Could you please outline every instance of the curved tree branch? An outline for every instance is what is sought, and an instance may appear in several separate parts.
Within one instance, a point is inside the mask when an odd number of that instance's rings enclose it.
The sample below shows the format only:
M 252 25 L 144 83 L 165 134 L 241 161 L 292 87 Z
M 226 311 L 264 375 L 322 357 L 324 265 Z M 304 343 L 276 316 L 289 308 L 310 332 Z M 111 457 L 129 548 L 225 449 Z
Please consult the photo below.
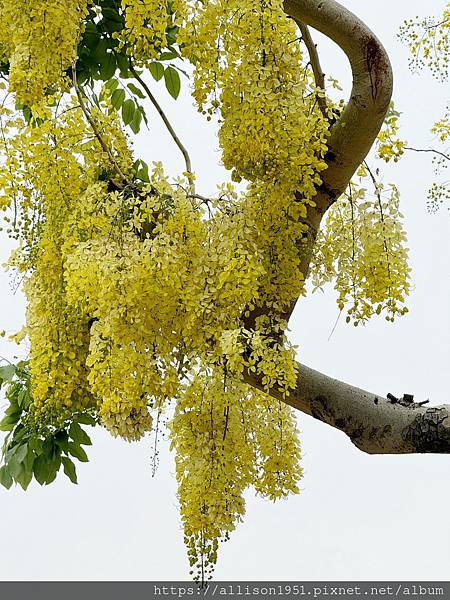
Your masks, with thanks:
M 287 397 L 283 397 L 282 393 L 274 389 L 270 391 L 270 395 L 282 400 L 293 407 L 345 433 L 357 448 L 370 454 L 450 453 L 450 405 L 425 407 L 426 402 L 415 403 L 412 396 L 406 395 L 399 399 L 390 394 L 385 398 L 336 380 L 303 365 L 298 364 L 298 387 Z M 248 373 L 245 380 L 259 389 L 263 389 L 259 381 Z
M 352 70 L 353 84 L 349 100 L 342 114 L 336 123 L 331 127 L 328 148 L 325 158 L 327 169 L 321 173 L 322 184 L 318 187 L 314 207 L 309 206 L 304 222 L 308 227 L 307 240 L 302 242 L 299 248 L 300 263 L 298 268 L 307 280 L 313 249 L 323 216 L 329 208 L 345 190 L 356 170 L 364 160 L 373 144 L 381 128 L 391 100 L 393 85 L 392 69 L 385 49 L 371 30 L 356 16 L 334 0 L 284 0 L 284 11 L 297 23 L 312 27 L 324 34 L 340 46 L 348 58 Z M 244 321 L 247 328 L 252 329 L 257 318 L 269 310 L 264 307 L 258 307 Z M 279 317 L 284 321 L 288 321 L 295 307 L 296 301 Z
M 285 12 L 296 21 L 310 26 L 324 34 L 340 46 L 348 58 L 352 70 L 353 84 L 350 98 L 341 116 L 331 129 L 326 158 L 328 167 L 322 176 L 323 182 L 316 199 L 321 214 L 342 194 L 355 171 L 367 155 L 380 130 L 391 100 L 393 81 L 392 71 L 389 59 L 385 50 L 373 32 L 356 16 L 334 0 L 284 0 Z
M 356 16 L 334 0 L 284 0 L 284 9 L 296 22 L 311 26 L 333 40 L 345 53 L 350 63 L 353 80 L 351 95 L 345 108 L 338 121 L 331 127 L 326 156 L 327 168 L 322 174 L 322 184 L 318 189 L 315 199 L 316 207 L 308 208 L 307 223 L 310 227 L 308 241 L 301 250 L 300 270 L 307 278 L 313 249 L 322 218 L 328 209 L 345 190 L 352 177 L 369 152 L 381 128 L 391 100 L 393 87 L 393 73 L 387 53 L 373 32 Z M 294 308 L 294 303 L 284 318 L 288 320 Z
M 307 222 L 310 227 L 308 242 L 301 251 L 301 271 L 307 276 L 313 246 L 322 217 L 331 205 L 343 192 L 357 168 L 364 160 L 381 128 L 392 95 L 392 70 L 385 50 L 370 29 L 349 11 L 333 0 L 284 0 L 284 9 L 298 23 L 309 25 L 325 34 L 340 46 L 349 59 L 353 76 L 353 86 L 351 96 L 343 113 L 331 129 L 326 160 L 329 167 L 322 174 L 323 182 L 315 198 L 317 207 L 308 209 Z M 383 398 L 336 380 L 302 365 L 298 365 L 298 379 L 296 389 L 286 398 L 278 389 L 270 389 L 270 394 L 295 408 L 344 432 L 359 449 L 371 454 L 436 453 L 450 453 L 450 406 L 424 407 L 425 402 L 415 403 L 412 396 L 406 395 L 399 399 L 390 394 Z M 261 378 L 247 371 L 244 381 L 262 390 Z M 286 317 L 290 316 L 294 305 Z

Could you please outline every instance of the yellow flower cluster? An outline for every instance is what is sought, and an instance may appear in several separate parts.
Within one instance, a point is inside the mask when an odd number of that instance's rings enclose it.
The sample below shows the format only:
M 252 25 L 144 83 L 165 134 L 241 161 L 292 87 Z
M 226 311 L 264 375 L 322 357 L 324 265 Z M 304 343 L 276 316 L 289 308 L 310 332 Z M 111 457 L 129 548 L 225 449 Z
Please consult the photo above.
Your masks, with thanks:
M 122 42 L 126 44 L 128 51 L 138 63 L 144 63 L 159 57 L 161 50 L 167 46 L 166 35 L 167 28 L 181 22 L 184 16 L 186 4 L 184 0 L 174 0 L 169 3 L 165 0 L 121 0 L 125 15 L 125 29 Z
M 296 41 L 297 35 L 295 25 L 284 13 L 281 0 L 255 0 L 235 1 L 213 0 L 198 6 L 180 39 L 186 44 L 184 52 L 195 64 L 193 95 L 196 99 L 200 110 L 211 113 L 219 106 L 221 119 L 219 139 L 223 153 L 224 166 L 233 171 L 235 179 L 259 180 L 288 187 L 283 190 L 285 194 L 297 189 L 307 197 L 312 195 L 314 186 L 319 180 L 317 173 L 326 167 L 321 158 L 326 145 L 326 125 L 313 103 L 304 99 L 308 79 L 302 75 L 300 46 Z M 293 177 L 292 173 L 298 173 L 298 178 Z
M 391 105 L 381 130 L 377 137 L 376 144 L 377 156 L 386 162 L 393 160 L 397 162 L 404 153 L 406 142 L 398 137 L 399 127 L 398 120 L 400 116 L 400 113 L 394 110 L 393 102 Z
M 447 107 L 446 114 L 434 124 L 432 129 L 432 133 L 437 135 L 440 141 L 443 142 L 447 141 L 450 137 L 450 103 Z
M 316 253 L 312 269 L 312 282 L 317 288 L 334 279 L 338 297 L 338 305 L 341 310 L 349 303 L 347 322 L 353 320 L 355 325 L 368 320 L 374 314 L 386 313 L 386 320 L 393 321 L 396 316 L 404 314 L 408 311 L 404 304 L 410 288 L 408 253 L 406 246 L 406 236 L 401 223 L 402 216 L 399 211 L 399 192 L 393 184 L 385 188 L 383 184 L 375 183 L 373 195 L 355 183 L 351 183 L 349 192 L 340 198 L 329 211 L 325 230 L 321 234 L 316 245 Z M 367 175 L 364 168 L 360 168 L 360 176 Z
M 300 452 L 294 418 L 288 406 L 261 393 L 243 386 L 217 370 L 198 372 L 189 385 L 184 386 L 177 405 L 176 413 L 170 425 L 172 447 L 176 452 L 176 473 L 179 484 L 179 500 L 190 564 L 196 579 L 208 579 L 217 560 L 218 540 L 226 541 L 245 513 L 244 491 L 251 485 L 260 494 L 273 500 L 298 491 L 297 483 L 301 475 L 299 464 Z
M 99 149 L 98 139 L 88 134 L 82 110 L 72 100 L 59 106 L 61 114 L 55 119 L 55 107 L 39 111 L 39 123 L 34 117 L 28 127 L 18 119 L 5 124 L 10 128 L 14 125 L 21 130 L 9 139 L 4 150 L 5 162 L 0 174 L 4 195 L 4 202 L 17 207 L 14 228 L 22 242 L 11 263 L 26 273 L 25 290 L 28 299 L 27 322 L 27 333 L 31 343 L 30 363 L 34 405 L 38 416 L 44 421 L 61 422 L 73 411 L 94 405 L 93 390 L 89 385 L 87 363 L 90 341 L 90 315 L 71 304 L 67 295 L 66 264 L 69 254 L 79 240 L 79 232 L 74 232 L 71 222 L 84 194 L 84 186 L 97 179 L 100 172 L 105 169 L 105 156 Z M 115 135 L 119 129 L 113 115 L 104 115 L 103 122 L 99 122 L 99 130 L 106 130 L 114 153 L 124 148 L 124 135 Z M 129 156 L 116 158 L 124 170 L 131 164 Z M 7 109 L 1 121 L 11 119 Z
M 435 18 L 427 18 L 422 20 L 412 19 L 404 22 L 400 30 L 400 38 L 409 48 L 411 54 L 410 65 L 413 70 L 421 69 L 425 67 L 429 68 L 434 76 L 441 79 L 446 79 L 448 75 L 450 50 L 450 2 L 444 9 L 443 13 Z
M 0 41 L 1 55 L 10 62 L 9 90 L 17 94 L 17 99 L 24 105 L 32 106 L 41 102 L 45 95 L 67 87 L 66 73 L 76 56 L 76 47 L 81 35 L 83 18 L 87 13 L 88 0 L 37 0 L 31 3 L 26 0 L 1 0 L 0 5 Z

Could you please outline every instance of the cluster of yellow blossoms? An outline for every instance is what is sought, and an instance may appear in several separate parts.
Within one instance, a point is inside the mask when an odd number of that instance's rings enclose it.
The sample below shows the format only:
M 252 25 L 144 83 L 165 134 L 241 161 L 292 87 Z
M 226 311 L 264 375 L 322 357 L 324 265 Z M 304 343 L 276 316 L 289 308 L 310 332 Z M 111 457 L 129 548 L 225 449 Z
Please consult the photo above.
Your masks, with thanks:
M 139 65 L 157 56 L 174 15 L 187 15 L 179 40 L 183 52 L 194 64 L 194 95 L 201 110 L 209 114 L 218 110 L 224 163 L 236 180 L 249 180 L 247 191 L 238 197 L 230 183 L 220 188 L 218 198 L 207 203 L 193 195 L 189 178 L 170 182 L 156 163 L 147 184 L 137 183 L 129 144 L 105 90 L 88 109 L 64 92 L 63 74 L 72 62 L 86 4 L 79 2 L 64 3 L 64 25 L 61 2 L 52 3 L 52 20 L 41 20 L 32 12 L 20 17 L 10 2 L 0 0 L 0 21 L 10 19 L 11 43 L 0 37 L 1 52 L 11 59 L 10 88 L 21 102 L 34 106 L 29 124 L 4 104 L 1 113 L 3 163 L 0 169 L 1 206 L 15 208 L 11 229 L 21 245 L 10 262 L 26 276 L 25 290 L 29 301 L 26 330 L 31 343 L 30 362 L 35 418 L 58 425 L 76 411 L 92 407 L 112 435 L 136 441 L 152 428 L 153 415 L 175 413 L 168 426 L 176 458 L 179 499 L 190 562 L 198 577 L 206 577 L 217 560 L 218 541 L 226 539 L 245 512 L 244 491 L 250 486 L 272 500 L 298 490 L 300 451 L 294 416 L 287 405 L 241 383 L 244 372 L 257 372 L 266 391 L 275 388 L 287 396 L 297 383 L 294 348 L 286 341 L 282 316 L 305 288 L 299 260 L 307 234 L 306 215 L 323 171 L 328 126 L 309 91 L 310 77 L 304 70 L 295 26 L 283 13 L 281 0 L 212 1 L 181 3 L 122 1 L 126 29 L 118 35 Z M 318 253 L 317 282 L 335 276 L 342 306 L 359 289 L 351 314 L 358 321 L 386 308 L 390 316 L 403 311 L 399 307 L 407 290 L 402 231 L 394 218 L 398 198 L 382 199 L 382 189 L 376 192 L 379 211 L 372 202 L 359 203 L 357 218 L 351 196 L 332 211 Z M 20 51 L 21 38 L 27 49 L 30 68 L 21 72 L 13 53 Z M 246 318 L 255 313 L 259 315 L 249 328 Z
M 400 30 L 399 38 L 408 45 L 411 54 L 410 63 L 411 69 L 416 70 L 425 67 L 429 68 L 435 77 L 442 79 L 447 78 L 450 61 L 450 3 L 448 3 L 444 9 L 442 14 L 434 18 L 427 18 L 420 20 L 418 18 L 405 21 Z
M 406 236 L 400 220 L 398 189 L 392 184 L 386 187 L 381 183 L 372 180 L 373 192 L 369 192 L 363 185 L 367 185 L 368 170 L 362 165 L 358 172 L 360 179 L 359 184 L 355 181 L 350 184 L 349 189 L 328 211 L 326 226 L 320 234 L 315 247 L 315 255 L 311 270 L 312 282 L 317 287 L 322 287 L 327 282 L 334 281 L 338 296 L 338 305 L 341 310 L 348 304 L 347 323 L 351 320 L 357 325 L 368 320 L 371 316 L 385 312 L 387 321 L 394 321 L 395 317 L 409 312 L 405 304 L 410 289 L 410 284 Z
M 162 49 L 166 47 L 166 32 L 168 27 L 174 27 L 183 20 L 187 4 L 182 0 L 174 0 L 170 2 L 158 0 L 122 0 L 125 17 L 125 29 L 123 33 L 117 35 L 127 46 L 128 51 L 138 63 L 144 63 L 159 56 Z
M 184 386 L 178 402 L 175 415 L 170 425 L 172 446 L 176 451 L 176 472 L 179 483 L 180 510 L 185 529 L 185 541 L 191 566 L 204 577 L 210 574 L 217 559 L 218 541 L 227 539 L 245 513 L 244 491 L 252 485 L 257 493 L 273 500 L 298 492 L 297 482 L 301 475 L 299 464 L 300 455 L 294 418 L 288 406 L 221 374 L 218 370 L 199 372 L 189 385 Z
M 32 3 L 26 0 L 0 0 L 0 59 L 10 62 L 9 89 L 17 94 L 17 98 L 22 104 L 30 106 L 40 103 L 47 92 L 67 88 L 66 73 L 76 57 L 76 48 L 82 32 L 83 19 L 87 13 L 88 0 L 37 0 Z

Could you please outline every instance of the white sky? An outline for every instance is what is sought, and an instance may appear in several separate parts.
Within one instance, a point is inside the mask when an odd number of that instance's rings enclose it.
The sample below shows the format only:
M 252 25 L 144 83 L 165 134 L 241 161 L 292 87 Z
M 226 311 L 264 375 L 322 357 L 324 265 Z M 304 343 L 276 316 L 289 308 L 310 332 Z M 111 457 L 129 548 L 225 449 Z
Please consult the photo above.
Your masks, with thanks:
M 220 552 L 216 580 L 450 579 L 450 456 L 368 456 L 355 449 L 345 435 L 299 413 L 302 436 L 304 476 L 301 494 L 273 505 L 249 495 L 246 518 Z M 159 471 L 153 480 L 150 471 L 151 448 L 148 440 L 132 445 L 114 439 L 101 430 L 93 432 L 94 446 L 89 449 L 90 463 L 78 467 L 79 485 L 74 487 L 64 476 L 44 489 L 33 483 L 25 494 L 21 489 L 0 490 L 2 533 L 0 544 L 0 580 L 188 580 L 188 568 L 177 509 L 173 459 L 163 447 Z M 435 215 L 427 214 L 425 199 L 433 174 L 427 155 L 412 154 L 393 168 L 385 168 L 385 182 L 394 181 L 400 188 L 408 233 L 415 286 L 409 304 L 411 313 L 393 325 L 380 318 L 357 330 L 342 318 L 328 341 L 338 313 L 332 289 L 300 302 L 291 322 L 292 338 L 298 346 L 301 361 L 332 376 L 380 394 L 412 393 L 420 400 L 429 398 L 433 404 L 448 403 L 449 319 L 449 221 L 446 209 Z M 443 113 L 449 88 L 436 82 L 426 73 L 413 77 L 407 69 L 407 53 L 395 37 L 403 18 L 440 12 L 445 4 L 444 0 L 382 0 L 372 1 L 342 0 L 344 4 L 367 22 L 386 45 L 394 65 L 396 109 L 402 112 L 403 133 L 411 145 L 427 148 L 433 141 L 429 129 L 434 119 Z M 224 177 L 214 130 L 195 111 L 188 96 L 174 102 L 160 86 L 155 88 L 180 136 L 189 147 L 198 176 L 198 192 L 210 195 Z M 151 118 L 150 132 L 140 135 L 136 148 L 145 160 L 163 160 L 173 175 L 185 169 L 155 113 Z M 12 294 L 6 274 L 1 273 L 0 330 L 16 331 L 24 317 L 24 300 L 20 293 Z M 349 72 L 345 60 L 332 44 L 317 35 L 324 70 L 349 86 Z M 18 348 L 0 339 L 0 355 L 11 358 Z M 4 236 L 0 241 L 0 260 L 6 259 L 10 247 Z

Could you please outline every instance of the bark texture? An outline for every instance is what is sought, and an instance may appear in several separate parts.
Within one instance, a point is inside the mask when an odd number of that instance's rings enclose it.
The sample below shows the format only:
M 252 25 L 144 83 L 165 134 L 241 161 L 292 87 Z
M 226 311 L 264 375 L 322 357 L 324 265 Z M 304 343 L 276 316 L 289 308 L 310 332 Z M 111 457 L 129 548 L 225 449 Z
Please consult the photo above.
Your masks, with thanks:
M 310 228 L 308 244 L 302 249 L 300 270 L 307 276 L 314 242 L 324 214 L 343 192 L 359 165 L 363 162 L 378 134 L 390 103 L 393 80 L 390 62 L 386 52 L 377 38 L 363 22 L 334 0 L 284 0 L 285 12 L 300 25 L 310 26 L 332 39 L 347 55 L 352 69 L 353 81 L 351 96 L 340 118 L 331 128 L 326 160 L 329 168 L 321 174 L 323 182 L 317 193 L 315 208 L 309 209 L 306 221 Z M 370 454 L 450 453 L 450 406 L 425 407 L 410 396 L 384 398 L 336 380 L 303 365 L 299 365 L 297 388 L 286 398 L 274 388 L 269 393 L 293 407 L 345 433 L 359 449 Z M 246 382 L 263 390 L 260 379 L 252 373 L 246 373 Z M 309 38 L 310 52 L 314 51 Z M 286 321 L 292 312 L 292 306 Z
M 276 390 L 270 391 L 272 395 L 284 401 L 293 407 L 345 433 L 356 447 L 369 454 L 449 453 L 450 453 L 450 406 L 427 407 L 415 402 L 408 394 L 399 399 L 391 395 L 387 398 L 377 395 L 336 380 L 303 365 L 299 364 L 297 388 L 286 399 Z M 253 378 L 252 384 L 262 389 L 259 382 Z

